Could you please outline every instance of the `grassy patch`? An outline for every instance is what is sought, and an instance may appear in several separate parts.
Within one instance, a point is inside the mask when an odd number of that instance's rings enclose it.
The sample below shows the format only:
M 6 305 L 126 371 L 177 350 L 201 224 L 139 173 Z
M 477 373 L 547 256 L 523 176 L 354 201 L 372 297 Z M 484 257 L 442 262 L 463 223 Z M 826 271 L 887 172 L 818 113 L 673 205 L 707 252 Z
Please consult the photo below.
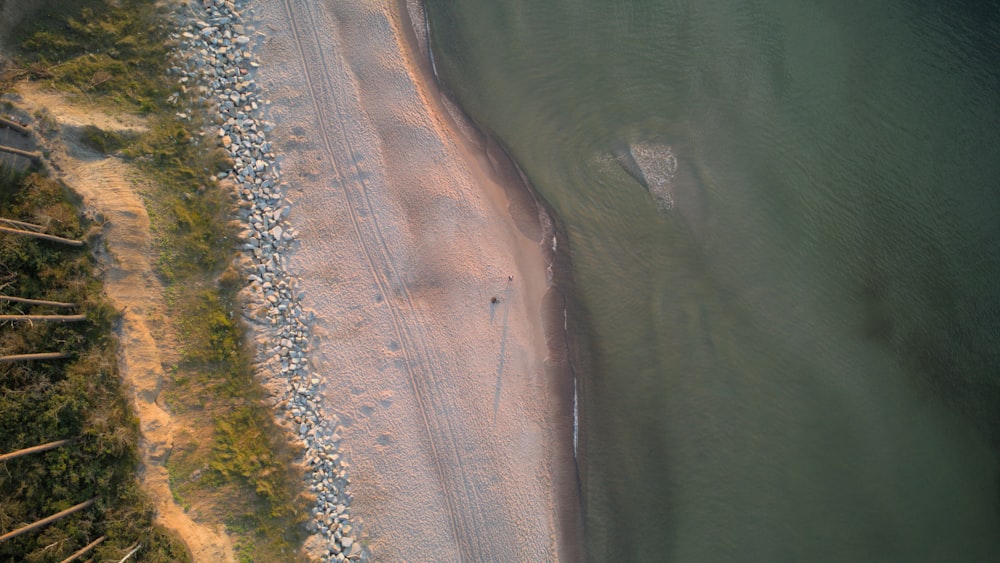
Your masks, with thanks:
M 60 128 L 55 118 L 47 108 L 40 108 L 34 112 L 33 116 L 36 120 L 37 125 L 36 127 L 38 132 L 45 136 L 58 132 Z
M 226 522 L 240 522 L 240 526 L 226 528 L 241 537 L 238 542 L 244 552 L 258 559 L 288 559 L 299 542 L 299 525 L 305 518 L 304 508 L 295 502 L 292 479 L 298 479 L 289 469 L 293 456 L 262 402 L 263 391 L 255 381 L 243 327 L 238 321 L 236 295 L 238 278 L 232 270 L 236 237 L 231 223 L 234 201 L 213 179 L 216 172 L 231 167 L 227 157 L 170 118 L 155 121 L 149 133 L 125 151 L 156 180 L 161 189 L 146 194 L 159 252 L 157 267 L 167 286 L 167 297 L 175 312 L 173 325 L 181 345 L 180 358 L 166 392 L 172 408 L 188 417 L 202 432 L 191 435 L 192 446 L 171 457 L 169 466 L 177 495 L 188 503 L 202 502 L 227 515 Z
M 196 126 L 180 122 L 167 115 L 155 116 L 150 131 L 126 148 L 125 154 L 136 162 L 156 180 L 161 189 L 149 196 L 154 207 L 153 216 L 162 220 L 155 221 L 160 240 L 160 268 L 166 280 L 172 284 L 200 274 L 221 271 L 232 260 L 235 250 L 233 229 L 229 227 L 233 206 L 231 195 L 219 187 L 212 176 L 232 166 L 227 157 L 200 137 L 194 136 L 190 128 Z
M 68 446 L 7 461 L 0 472 L 0 531 L 10 531 L 91 498 L 98 498 L 94 506 L 40 530 L 0 543 L 0 560 L 35 561 L 59 561 L 100 536 L 108 538 L 92 554 L 101 560 L 119 560 L 133 544 L 143 543 L 143 561 L 187 561 L 185 547 L 153 523 L 154 508 L 136 482 L 138 423 L 125 397 L 118 374 L 112 326 L 118 315 L 104 299 L 94 260 L 86 248 L 75 248 L 17 235 L 1 235 L 0 240 L 0 283 L 4 295 L 76 303 L 88 320 L 83 323 L 38 323 L 8 324 L 0 327 L 0 349 L 4 355 L 54 350 L 71 354 L 68 360 L 0 364 L 0 451 L 5 452 L 67 438 L 77 440 Z M 47 232 L 70 238 L 81 238 L 88 228 L 77 215 L 66 190 L 58 182 L 34 173 L 12 174 L 0 172 L 0 213 L 4 217 L 48 225 Z M 44 306 L 2 303 L 0 310 L 3 314 L 60 313 Z
M 293 456 L 262 400 L 263 392 L 255 380 L 242 326 L 237 320 L 236 288 L 239 278 L 232 269 L 236 237 L 231 225 L 234 206 L 232 195 L 215 182 L 215 174 L 232 166 L 226 153 L 198 134 L 201 122 L 175 120 L 176 107 L 165 101 L 174 88 L 166 81 L 170 41 L 152 0 L 86 0 L 80 3 L 49 2 L 21 32 L 20 72 L 114 110 L 148 114 L 149 130 L 136 138 L 123 140 L 96 128 L 83 130 L 84 143 L 103 153 L 119 151 L 153 180 L 156 187 L 143 194 L 152 224 L 159 273 L 166 286 L 171 313 L 165 322 L 180 344 L 179 357 L 165 390 L 170 409 L 192 431 L 175 437 L 175 448 L 168 463 L 173 493 L 182 505 L 231 525 L 228 530 L 236 535 L 242 556 L 256 560 L 291 560 L 301 539 L 299 525 L 307 514 L 293 493 L 298 477 L 290 469 Z
M 83 144 L 94 150 L 103 154 L 112 154 L 120 151 L 134 140 L 112 131 L 105 131 L 93 125 L 87 125 L 82 128 L 80 134 L 80 139 Z
M 143 0 L 120 0 L 112 4 L 103 0 L 86 0 L 71 3 L 49 0 L 18 30 L 16 39 L 21 46 L 19 63 L 28 74 L 63 89 L 109 101 L 116 105 L 149 114 L 162 107 L 167 94 L 163 69 L 170 56 L 167 29 L 162 25 L 154 2 Z

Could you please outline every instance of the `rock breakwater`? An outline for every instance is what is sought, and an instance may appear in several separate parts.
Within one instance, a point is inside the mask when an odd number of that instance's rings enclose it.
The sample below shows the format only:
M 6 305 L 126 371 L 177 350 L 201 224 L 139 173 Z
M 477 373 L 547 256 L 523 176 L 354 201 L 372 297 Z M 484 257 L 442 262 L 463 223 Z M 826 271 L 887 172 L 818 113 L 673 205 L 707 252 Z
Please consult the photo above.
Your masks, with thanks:
M 284 198 L 285 186 L 282 182 L 275 149 L 267 138 L 270 127 L 265 118 L 269 103 L 253 78 L 259 65 L 254 59 L 254 48 L 264 37 L 253 26 L 253 8 L 246 2 L 227 0 L 205 0 L 182 7 L 181 32 L 176 35 L 181 56 L 179 64 L 172 69 L 177 76 L 180 91 L 173 96 L 173 101 L 191 101 L 192 108 L 176 117 L 189 120 L 198 102 L 209 107 L 210 131 L 233 160 L 233 169 L 220 173 L 218 181 L 231 184 L 238 196 L 245 229 L 241 234 L 247 303 L 243 316 L 254 328 L 258 345 L 258 376 L 270 395 L 277 419 L 302 447 L 306 478 L 305 488 L 314 499 L 309 527 L 312 534 L 305 544 L 309 555 L 323 561 L 367 560 L 369 555 L 360 542 L 361 522 L 351 517 L 347 453 L 340 449 L 341 432 L 338 418 L 322 404 L 319 391 L 325 378 L 311 371 L 308 359 L 312 314 L 303 307 L 296 277 L 286 269 L 285 254 L 294 247 L 297 231 L 288 221 L 291 209 Z

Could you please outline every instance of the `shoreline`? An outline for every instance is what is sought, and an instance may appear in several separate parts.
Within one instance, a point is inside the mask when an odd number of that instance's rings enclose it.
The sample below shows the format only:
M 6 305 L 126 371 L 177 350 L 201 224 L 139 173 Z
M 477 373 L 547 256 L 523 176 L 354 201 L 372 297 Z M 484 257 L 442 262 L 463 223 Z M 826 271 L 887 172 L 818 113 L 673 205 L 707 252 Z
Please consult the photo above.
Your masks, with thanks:
M 543 232 L 537 206 L 533 221 L 516 212 L 528 193 L 513 165 L 488 148 L 481 150 L 461 134 L 419 52 L 404 3 L 350 2 L 331 7 L 287 2 L 282 6 L 258 6 L 260 28 L 270 30 L 257 52 L 262 65 L 256 79 L 276 102 L 269 107 L 296 240 L 284 259 L 301 286 L 296 291 L 314 318 L 308 358 L 319 381 L 317 402 L 337 421 L 345 467 L 351 467 L 350 511 L 366 526 L 362 539 L 376 557 L 455 559 L 504 556 L 514 559 L 575 559 L 580 517 L 576 468 L 572 455 L 572 392 L 551 327 L 563 327 L 565 314 L 550 291 L 552 261 L 544 256 L 542 240 L 527 234 Z M 313 540 L 312 553 L 323 546 Z
M 177 6 L 175 34 L 179 56 L 173 69 L 189 103 L 176 116 L 183 121 L 202 111 L 208 119 L 202 133 L 217 141 L 233 160 L 233 168 L 216 176 L 239 202 L 243 314 L 256 354 L 255 372 L 267 391 L 272 413 L 302 453 L 291 473 L 305 472 L 304 490 L 312 509 L 304 556 L 333 561 L 416 555 L 415 539 L 437 560 L 497 557 L 577 561 L 582 550 L 579 477 L 574 454 L 574 382 L 567 325 L 568 254 L 553 252 L 562 232 L 506 150 L 450 100 L 435 78 L 429 49 L 423 57 L 406 0 L 358 2 L 393 30 L 380 44 L 409 79 L 396 108 L 374 118 L 368 105 L 348 120 L 378 119 L 376 143 L 392 143 L 395 123 L 410 127 L 409 134 L 433 131 L 436 143 L 417 142 L 440 169 L 425 177 L 421 166 L 405 161 L 409 151 L 383 152 L 336 152 L 326 140 L 334 178 L 312 177 L 295 162 L 301 139 L 295 125 L 309 118 L 276 119 L 262 75 L 270 69 L 257 61 L 277 32 L 256 15 L 257 5 L 247 0 L 209 0 Z M 375 304 L 351 303 L 322 291 L 354 280 L 300 278 L 299 273 L 315 265 L 312 243 L 326 242 L 328 229 L 344 227 L 300 194 L 311 180 L 321 193 L 351 180 L 335 168 L 345 165 L 334 156 L 350 156 L 360 189 L 352 207 L 355 235 L 376 282 Z M 364 380 L 409 363 L 410 389 L 423 417 L 424 436 L 363 430 L 364 419 L 405 400 L 404 389 L 387 380 L 380 391 L 368 391 L 339 377 L 336 364 L 372 358 L 336 356 L 338 314 L 347 310 L 364 324 L 394 325 L 397 340 L 387 342 L 378 366 L 368 362 L 357 369 Z M 451 529 L 431 531 L 432 521 L 399 537 L 399 519 L 380 493 L 392 471 L 369 471 L 399 461 L 436 465 L 436 470 L 406 486 L 431 496 L 419 499 L 427 516 L 435 512 L 434 501 L 448 508 Z M 365 100 L 361 66 L 353 68 L 354 80 L 334 85 Z M 366 156 L 384 157 L 381 180 L 366 179 Z M 348 471 L 358 476 L 358 513 L 372 521 L 370 535 L 355 512 Z M 367 190 L 383 181 L 393 197 Z M 297 2 L 283 3 L 290 22 Z M 378 311 L 398 299 L 393 315 Z M 416 194 L 419 206 L 406 208 L 407 198 Z M 410 425 L 406 413 L 390 425 Z M 354 345 L 362 349 L 373 342 L 368 337 Z M 324 258 L 343 258 L 339 248 Z M 398 521 L 384 524 L 378 516 L 390 516 Z M 361 443 L 374 436 L 374 449 Z M 447 202 L 442 214 L 432 209 Z M 402 453 L 389 452 L 398 442 Z M 451 232 L 438 232 L 454 222 Z
M 415 557 L 451 560 L 501 556 L 514 560 L 578 560 L 583 549 L 579 478 L 574 452 L 574 379 L 567 319 L 568 254 L 555 252 L 557 224 L 502 146 L 471 122 L 437 84 L 405 2 L 356 0 L 333 7 L 287 1 L 278 6 L 212 0 L 190 20 L 188 77 L 200 82 L 219 119 L 218 139 L 236 163 L 225 177 L 242 203 L 245 315 L 256 341 L 259 374 L 277 419 L 303 451 L 304 486 L 313 505 L 305 553 L 321 560 Z
M 573 469 L 569 475 L 554 472 L 558 502 L 556 507 L 561 526 L 559 560 L 582 561 L 584 552 L 583 531 L 583 507 L 579 439 L 581 432 L 579 413 L 580 382 L 577 373 L 584 362 L 577 341 L 580 335 L 570 327 L 577 326 L 572 320 L 577 315 L 570 305 L 573 294 L 572 266 L 566 233 L 554 210 L 542 199 L 509 151 L 490 129 L 472 118 L 443 83 L 434 64 L 430 23 L 423 0 L 397 0 L 400 17 L 414 35 L 408 36 L 412 58 L 417 61 L 426 81 L 436 92 L 441 114 L 446 115 L 453 121 L 453 134 L 466 136 L 467 143 L 482 150 L 509 199 L 508 208 L 511 218 L 525 236 L 534 236 L 542 250 L 548 272 L 547 289 L 542 301 L 540 313 L 548 352 L 545 362 L 553 396 L 562 398 L 560 412 L 570 412 L 571 418 L 562 433 L 569 436 L 570 450 L 562 449 L 560 463 Z M 414 14 L 419 14 L 419 21 L 414 20 Z
M 512 219 L 526 236 L 531 236 L 533 226 L 544 255 L 548 272 L 548 284 L 540 312 L 548 351 L 546 366 L 552 394 L 562 400 L 561 411 L 571 413 L 565 433 L 570 436 L 570 448 L 561 452 L 561 463 L 573 469 L 567 476 L 556 472 L 556 489 L 560 502 L 557 506 L 562 531 L 560 560 L 581 561 L 584 555 L 582 482 L 580 460 L 582 449 L 580 443 L 581 427 L 579 413 L 581 386 L 578 374 L 585 362 L 579 342 L 582 335 L 570 327 L 579 326 L 573 319 L 579 316 L 571 306 L 573 291 L 572 265 L 566 232 L 554 210 L 541 198 L 510 152 L 489 128 L 472 118 L 443 83 L 434 66 L 430 26 L 423 0 L 398 0 L 401 16 L 414 32 L 410 42 L 416 60 L 420 61 L 426 80 L 436 89 L 443 112 L 453 120 L 455 133 L 465 135 L 471 144 L 479 148 L 490 163 L 510 199 L 508 207 Z M 420 14 L 419 24 L 423 26 L 423 35 L 413 14 Z

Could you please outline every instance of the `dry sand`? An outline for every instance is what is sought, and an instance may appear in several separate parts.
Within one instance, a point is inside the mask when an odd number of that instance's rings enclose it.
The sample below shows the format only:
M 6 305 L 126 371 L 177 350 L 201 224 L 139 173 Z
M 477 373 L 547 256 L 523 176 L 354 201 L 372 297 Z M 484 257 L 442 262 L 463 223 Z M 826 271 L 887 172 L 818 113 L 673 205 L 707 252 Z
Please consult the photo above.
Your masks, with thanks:
M 388 561 L 475 560 L 544 561 L 576 559 L 579 530 L 567 376 L 551 366 L 543 323 L 543 299 L 547 290 L 546 233 L 516 176 L 445 109 L 417 43 L 404 3 L 387 0 L 285 0 L 256 5 L 259 27 L 267 36 L 260 50 L 258 80 L 272 100 L 269 116 L 292 211 L 289 221 L 299 232 L 297 247 L 289 254 L 289 270 L 300 278 L 304 305 L 317 314 L 310 359 L 324 380 L 324 401 L 344 423 L 344 444 L 351 466 L 352 514 L 361 518 L 375 559 Z

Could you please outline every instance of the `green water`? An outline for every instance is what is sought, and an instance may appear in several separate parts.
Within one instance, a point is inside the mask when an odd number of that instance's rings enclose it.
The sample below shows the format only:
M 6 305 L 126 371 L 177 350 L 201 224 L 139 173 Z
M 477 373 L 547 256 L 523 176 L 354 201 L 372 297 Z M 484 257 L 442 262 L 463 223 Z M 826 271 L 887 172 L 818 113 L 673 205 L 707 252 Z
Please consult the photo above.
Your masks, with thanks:
M 580 456 L 587 556 L 592 561 L 1000 561 L 1000 449 L 1000 42 L 1000 10 L 995 3 L 828 0 L 589 1 L 427 1 L 437 71 L 467 112 L 504 143 L 569 233 L 559 251 L 570 251 L 587 364 L 580 379 Z

